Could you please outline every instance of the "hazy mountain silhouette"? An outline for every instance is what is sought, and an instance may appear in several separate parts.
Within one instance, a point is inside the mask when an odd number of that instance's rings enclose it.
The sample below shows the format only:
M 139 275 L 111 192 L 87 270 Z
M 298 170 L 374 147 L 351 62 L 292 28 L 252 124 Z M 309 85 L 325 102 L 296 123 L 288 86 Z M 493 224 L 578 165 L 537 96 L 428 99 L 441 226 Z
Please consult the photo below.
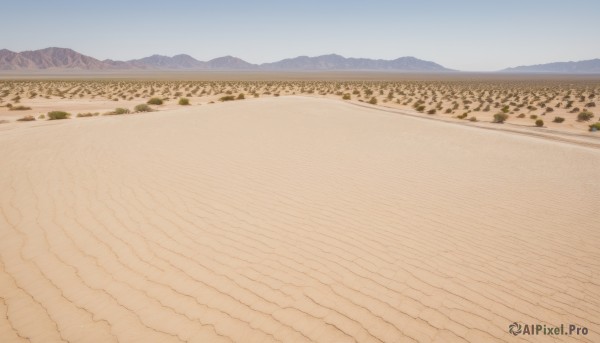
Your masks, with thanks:
M 252 64 L 234 56 L 226 56 L 213 59 L 209 61 L 200 61 L 188 55 L 182 54 L 171 57 L 159 55 L 155 55 L 127 61 L 99 60 L 79 53 L 70 49 L 52 47 L 34 51 L 14 52 L 4 49 L 0 51 L 0 70 L 56 70 L 65 69 L 88 70 L 107 70 L 116 69 L 120 70 L 137 69 L 164 70 L 288 70 L 362 70 L 419 71 L 427 72 L 438 71 L 449 71 L 451 70 L 433 62 L 425 61 L 412 57 L 402 57 L 392 60 L 357 58 L 347 58 L 334 54 L 313 57 L 303 56 L 283 60 L 271 63 Z
M 590 59 L 592 60 L 587 60 L 572 62 L 574 61 L 566 62 L 558 62 L 543 64 L 525 66 L 521 66 L 505 69 L 500 72 L 530 73 L 568 73 L 577 74 L 581 73 L 583 74 L 600 73 L 600 59 Z

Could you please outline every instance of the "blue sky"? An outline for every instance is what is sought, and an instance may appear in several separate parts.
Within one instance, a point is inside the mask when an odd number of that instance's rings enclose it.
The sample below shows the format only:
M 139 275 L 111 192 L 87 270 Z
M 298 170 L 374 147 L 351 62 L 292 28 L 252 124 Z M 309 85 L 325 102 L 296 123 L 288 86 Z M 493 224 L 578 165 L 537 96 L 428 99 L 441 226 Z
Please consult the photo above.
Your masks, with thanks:
M 511 66 L 573 60 L 600 58 L 600 0 L 542 1 L 530 0 L 512 1 L 443 1 L 439 0 L 409 1 L 364 0 L 360 1 L 260 1 L 175 1 L 130 1 L 126 0 L 84 1 L 57 0 L 53 1 L 14 1 L 0 0 L 2 15 L 0 22 L 0 47 L 15 51 L 32 50 L 51 46 L 66 47 L 100 59 L 109 58 L 123 60 L 144 57 L 153 54 L 173 55 L 184 52 L 202 61 L 225 55 L 233 55 L 254 63 L 270 62 L 289 57 L 335 53 L 348 57 L 359 57 L 393 59 L 402 56 L 411 56 L 436 62 L 453 69 L 476 71 L 496 70 Z

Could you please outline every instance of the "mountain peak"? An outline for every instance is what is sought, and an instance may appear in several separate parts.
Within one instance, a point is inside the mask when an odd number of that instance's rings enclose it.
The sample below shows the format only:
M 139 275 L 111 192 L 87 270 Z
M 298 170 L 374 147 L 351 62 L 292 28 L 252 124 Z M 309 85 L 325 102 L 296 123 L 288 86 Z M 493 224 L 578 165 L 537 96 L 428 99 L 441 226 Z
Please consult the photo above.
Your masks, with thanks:
M 212 69 L 219 70 L 376 70 L 433 72 L 449 70 L 438 64 L 432 62 L 420 60 L 413 57 L 402 57 L 392 60 L 357 58 L 347 58 L 334 53 L 314 57 L 300 56 L 270 63 L 264 63 L 259 65 L 249 63 L 237 57 L 229 55 L 215 58 L 205 62 L 196 60 L 192 56 L 185 54 L 179 54 L 171 57 L 157 54 L 142 58 L 125 61 L 118 61 L 107 59 L 101 61 L 92 57 L 86 56 L 68 48 L 49 47 L 44 49 L 17 53 L 4 49 L 0 50 L 0 70 L 72 69 L 98 70 L 113 69 L 125 70 L 130 69 L 165 69 L 208 70 Z

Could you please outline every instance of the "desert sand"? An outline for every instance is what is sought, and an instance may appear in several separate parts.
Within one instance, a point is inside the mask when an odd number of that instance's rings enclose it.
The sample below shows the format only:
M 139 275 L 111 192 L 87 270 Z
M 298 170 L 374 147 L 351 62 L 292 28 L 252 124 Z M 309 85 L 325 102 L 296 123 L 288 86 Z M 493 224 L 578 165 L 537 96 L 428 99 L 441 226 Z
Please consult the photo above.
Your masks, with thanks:
M 600 183 L 600 149 L 594 146 L 409 116 L 332 99 L 289 96 L 246 100 L 170 109 L 152 113 L 5 124 L 0 133 L 0 342 L 272 342 L 393 342 L 600 341 Z M 507 327 L 514 321 L 552 326 L 571 323 L 589 328 L 588 336 L 512 336 Z

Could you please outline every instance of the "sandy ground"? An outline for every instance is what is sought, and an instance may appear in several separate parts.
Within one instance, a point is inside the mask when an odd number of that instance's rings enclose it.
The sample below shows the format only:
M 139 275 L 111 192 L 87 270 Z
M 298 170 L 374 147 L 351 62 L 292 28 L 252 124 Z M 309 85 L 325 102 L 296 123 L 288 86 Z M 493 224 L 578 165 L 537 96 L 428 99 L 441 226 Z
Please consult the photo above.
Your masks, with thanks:
M 600 235 L 598 220 L 600 208 L 600 149 L 521 134 L 406 116 L 328 99 L 283 97 L 200 106 L 143 114 L 12 124 L 0 131 L 0 342 L 111 342 L 271 342 L 387 342 L 600 341 Z M 575 324 L 589 328 L 588 336 L 512 336 L 507 327 L 514 321 L 531 324 Z

